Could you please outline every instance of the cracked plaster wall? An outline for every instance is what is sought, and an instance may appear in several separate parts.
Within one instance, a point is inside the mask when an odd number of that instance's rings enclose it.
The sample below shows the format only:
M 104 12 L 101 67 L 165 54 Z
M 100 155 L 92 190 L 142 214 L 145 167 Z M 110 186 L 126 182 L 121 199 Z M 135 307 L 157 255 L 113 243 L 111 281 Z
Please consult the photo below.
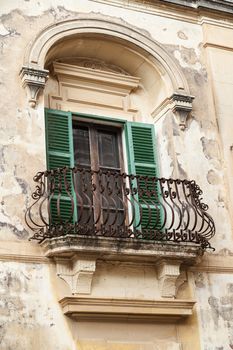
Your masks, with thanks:
M 0 225 L 0 240 L 27 240 L 29 232 L 24 223 L 24 210 L 29 203 L 33 187 L 32 179 L 35 173 L 45 168 L 45 154 L 43 108 L 43 97 L 41 96 L 37 110 L 31 110 L 27 104 L 25 92 L 21 87 L 19 72 L 22 65 L 26 47 L 43 28 L 59 20 L 73 18 L 79 13 L 88 13 L 93 12 L 112 17 L 113 7 L 85 0 L 78 3 L 70 0 L 65 2 L 57 0 L 40 2 L 18 0 L 13 2 L 3 1 L 1 5 L 0 46 L 0 95 L 4 97 L 0 100 L 1 112 L 0 139 L 0 171 L 1 194 Z M 204 201 L 208 203 L 217 228 L 217 234 L 212 243 L 220 254 L 224 254 L 224 248 L 233 251 L 232 230 L 228 207 L 229 201 L 224 173 L 224 160 L 215 117 L 216 113 L 212 95 L 211 84 L 203 41 L 202 27 L 196 24 L 134 11 L 118 7 L 114 14 L 132 25 L 147 31 L 151 36 L 165 47 L 183 71 L 189 83 L 191 94 L 195 96 L 192 113 L 189 118 L 186 132 L 181 132 L 173 114 L 167 114 L 157 122 L 158 140 L 161 165 L 161 170 L 164 176 L 169 176 L 195 179 L 204 191 Z M 46 349 L 72 349 L 73 344 L 57 305 L 49 280 L 48 266 L 12 263 L 2 263 L 1 268 L 1 303 L 3 310 L 1 317 L 1 349 L 43 349 L 42 345 L 46 338 Z M 228 345 L 222 344 L 227 340 L 232 347 L 232 322 L 230 318 L 232 305 L 232 275 L 210 275 L 203 274 L 203 282 L 196 282 L 197 297 L 200 305 L 200 317 L 204 350 L 214 349 L 208 344 L 216 342 L 216 350 L 226 350 Z M 27 337 L 22 335 L 19 339 L 12 338 L 12 333 L 26 328 Z M 35 341 L 32 330 L 36 328 L 39 333 L 39 341 Z M 56 343 L 57 336 L 60 346 Z
M 196 294 L 198 303 L 199 315 L 201 326 L 201 339 L 203 350 L 224 350 L 233 349 L 233 277 L 231 274 L 227 275 L 209 274 L 201 272 L 194 274 L 194 277 L 196 289 Z
M 76 349 L 71 337 L 62 313 L 55 299 L 51 282 L 48 265 L 10 262 L 2 262 L 0 273 L 0 346 L 1 350 L 11 350 L 15 349 L 20 350 L 30 349 L 37 350 L 47 349 L 60 350 L 71 350 Z

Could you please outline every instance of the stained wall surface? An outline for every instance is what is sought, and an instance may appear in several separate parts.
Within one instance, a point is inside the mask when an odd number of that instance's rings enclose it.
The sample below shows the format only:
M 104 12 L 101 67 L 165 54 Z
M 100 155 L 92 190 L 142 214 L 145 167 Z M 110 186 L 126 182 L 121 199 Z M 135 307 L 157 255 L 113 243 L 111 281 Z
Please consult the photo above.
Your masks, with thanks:
M 233 122 L 231 117 L 233 85 L 232 63 L 233 59 L 233 18 L 216 17 L 212 12 L 203 15 L 168 7 L 145 4 L 145 8 L 127 5 L 123 2 L 87 1 L 57 0 L 42 2 L 17 0 L 8 2 L 3 0 L 0 6 L 1 21 L 0 28 L 0 65 L 1 69 L 0 94 L 1 117 L 0 130 L 0 198 L 0 258 L 1 262 L 0 275 L 0 346 L 1 350 L 42 349 L 123 349 L 137 350 L 146 349 L 161 349 L 178 350 L 184 349 L 225 350 L 233 348 L 232 320 L 233 316 L 233 213 L 232 209 L 233 183 Z M 189 271 L 189 277 L 184 288 L 184 297 L 191 294 L 197 302 L 194 316 L 179 327 L 173 323 L 148 325 L 137 325 L 139 339 L 133 339 L 138 335 L 131 323 L 127 332 L 124 324 L 114 326 L 102 324 L 78 323 L 64 316 L 57 301 L 60 291 L 68 291 L 64 281 L 57 281 L 54 262 L 44 257 L 43 249 L 37 243 L 27 241 L 31 234 L 25 223 L 24 214 L 31 201 L 31 194 L 34 190 L 33 175 L 46 168 L 44 110 L 48 92 L 57 93 L 56 79 L 48 81 L 45 96 L 41 92 L 36 108 L 30 108 L 25 90 L 22 86 L 19 73 L 23 65 L 27 49 L 41 31 L 56 22 L 75 19 L 80 15 L 88 17 L 94 16 L 136 28 L 162 46 L 183 73 L 188 83 L 191 95 L 195 96 L 192 112 L 188 117 L 185 131 L 180 129 L 178 117 L 170 111 L 157 118 L 152 110 L 153 92 L 160 91 L 155 99 L 155 110 L 166 95 L 165 83 L 162 76 L 151 79 L 150 63 L 138 59 L 138 66 L 133 73 L 127 65 L 131 53 L 124 51 L 125 56 L 110 53 L 111 43 L 107 46 L 105 58 L 109 64 L 122 66 L 129 74 L 143 77 L 142 89 L 130 96 L 139 113 L 134 117 L 139 121 L 154 123 L 157 137 L 160 172 L 163 177 L 195 179 L 203 191 L 203 201 L 209 205 L 209 211 L 216 224 L 216 234 L 211 243 L 215 250 L 206 252 L 204 258 Z M 128 267 L 106 266 L 102 264 L 93 282 L 93 296 L 156 298 L 158 289 L 155 270 L 150 266 L 137 271 Z M 82 52 L 93 55 L 93 51 L 88 47 Z M 96 45 L 97 59 L 101 56 Z M 109 336 L 104 335 L 104 329 Z M 155 338 L 150 338 L 152 332 Z

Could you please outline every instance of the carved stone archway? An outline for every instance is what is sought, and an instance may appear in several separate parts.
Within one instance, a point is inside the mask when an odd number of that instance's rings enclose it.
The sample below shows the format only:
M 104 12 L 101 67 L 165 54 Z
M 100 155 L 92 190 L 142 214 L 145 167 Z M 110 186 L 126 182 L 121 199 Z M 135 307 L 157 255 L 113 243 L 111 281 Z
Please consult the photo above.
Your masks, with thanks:
M 153 61 L 164 80 L 169 88 L 169 94 L 166 103 L 179 117 L 181 127 L 184 127 L 186 118 L 192 107 L 193 96 L 191 96 L 186 78 L 181 70 L 172 58 L 167 52 L 164 47 L 151 38 L 149 34 L 145 31 L 132 26 L 122 20 L 94 14 L 79 15 L 76 19 L 62 21 L 47 27 L 39 33 L 35 40 L 29 46 L 26 53 L 23 66 L 20 73 L 23 85 L 28 91 L 29 97 L 29 103 L 31 107 L 35 107 L 39 91 L 44 88 L 49 72 L 44 68 L 47 52 L 55 45 L 62 40 L 73 37 L 83 35 L 102 35 L 106 37 L 114 38 L 119 41 L 122 41 L 130 45 L 139 50 L 143 50 Z

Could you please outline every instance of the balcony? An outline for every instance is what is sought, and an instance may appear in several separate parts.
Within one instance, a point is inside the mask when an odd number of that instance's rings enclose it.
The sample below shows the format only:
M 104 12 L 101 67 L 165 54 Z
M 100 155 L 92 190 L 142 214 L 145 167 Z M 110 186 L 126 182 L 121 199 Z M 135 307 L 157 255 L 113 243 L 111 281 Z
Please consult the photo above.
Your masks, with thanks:
M 38 173 L 34 178 L 37 187 L 32 195 L 34 201 L 26 213 L 26 221 L 33 233 L 31 239 L 38 240 L 44 251 L 45 256 L 53 258 L 56 263 L 57 275 L 69 285 L 72 295 L 92 294 L 92 280 L 98 265 L 97 261 L 128 263 L 138 271 L 144 266 L 153 266 L 156 270 L 157 281 L 160 298 L 176 298 L 178 288 L 186 278 L 182 274 L 183 268 L 194 264 L 207 248 L 213 249 L 209 241 L 215 233 L 215 226 L 213 220 L 207 212 L 208 207 L 200 201 L 202 192 L 194 181 L 178 180 L 122 174 L 116 171 L 95 171 L 77 166 L 71 169 L 67 167 Z M 193 308 L 193 301 L 189 301 L 185 308 L 180 303 L 178 314 L 182 316 L 190 313 L 189 307 Z M 69 313 L 64 303 L 64 313 L 76 314 L 76 306 L 71 299 L 61 299 L 69 302 Z M 172 302 L 165 305 L 164 313 L 168 313 L 167 306 L 173 315 Z M 157 317 L 159 312 L 155 307 L 154 316 Z M 75 303 L 81 302 L 76 296 Z
M 66 167 L 37 173 L 34 179 L 36 186 L 35 192 L 31 195 L 34 201 L 26 213 L 26 222 L 33 233 L 32 239 L 41 241 L 61 237 L 79 237 L 83 240 L 109 238 L 114 241 L 120 241 L 150 244 L 154 242 L 164 246 L 170 243 L 177 245 L 193 244 L 199 247 L 202 251 L 208 248 L 212 248 L 209 241 L 215 233 L 215 226 L 212 218 L 207 212 L 208 206 L 201 201 L 202 192 L 199 187 L 194 181 L 178 180 L 122 174 L 115 171 L 95 171 L 77 166 L 71 169 Z

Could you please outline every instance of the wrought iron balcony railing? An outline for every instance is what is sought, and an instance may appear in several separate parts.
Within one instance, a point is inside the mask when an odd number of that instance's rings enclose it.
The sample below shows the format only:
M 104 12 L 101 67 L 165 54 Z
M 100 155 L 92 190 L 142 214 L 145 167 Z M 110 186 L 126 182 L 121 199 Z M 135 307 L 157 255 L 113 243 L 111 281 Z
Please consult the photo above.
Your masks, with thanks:
M 163 242 L 189 242 L 197 244 L 204 249 L 211 248 L 209 241 L 215 233 L 215 226 L 212 218 L 207 212 L 208 206 L 202 202 L 200 197 L 202 193 L 199 187 L 194 181 L 178 180 L 122 174 L 115 171 L 107 171 L 101 170 L 95 171 L 77 166 L 71 169 L 66 167 L 38 173 L 34 178 L 36 189 L 32 196 L 34 202 L 26 211 L 26 224 L 34 231 L 33 239 L 41 240 L 71 234 L 125 238 Z

